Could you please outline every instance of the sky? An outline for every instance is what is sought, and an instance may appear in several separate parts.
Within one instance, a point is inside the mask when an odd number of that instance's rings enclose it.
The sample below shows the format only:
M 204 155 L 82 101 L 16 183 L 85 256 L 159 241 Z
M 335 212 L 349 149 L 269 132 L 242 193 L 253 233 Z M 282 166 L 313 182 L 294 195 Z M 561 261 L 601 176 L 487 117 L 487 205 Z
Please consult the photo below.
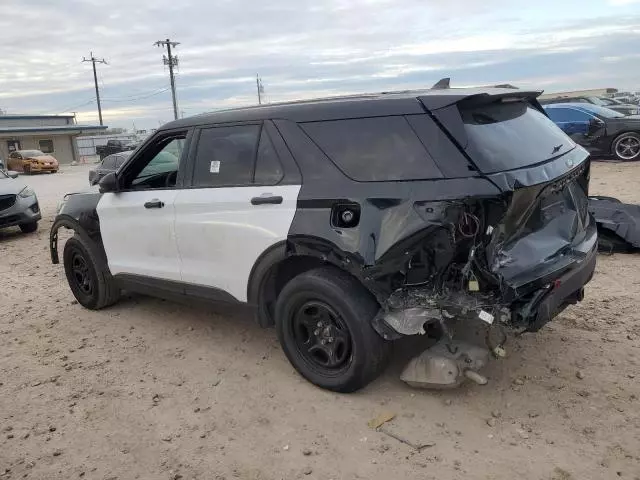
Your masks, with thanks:
M 78 123 L 97 124 L 98 118 L 91 64 L 80 61 L 92 54 L 109 62 L 97 66 L 105 125 L 112 127 L 151 129 L 173 119 L 168 72 L 162 61 L 163 51 L 153 43 L 166 38 L 180 42 L 174 53 L 178 56 L 177 91 L 180 115 L 188 116 L 208 111 L 257 103 L 256 72 L 262 77 L 267 101 L 273 102 L 345 94 L 429 87 L 443 77 L 451 77 L 453 86 L 504 83 L 553 91 L 609 87 L 640 90 L 640 0 L 264 0 L 0 0 L 0 27 L 3 48 L 0 57 L 0 109 L 10 114 L 53 114 L 77 112 Z

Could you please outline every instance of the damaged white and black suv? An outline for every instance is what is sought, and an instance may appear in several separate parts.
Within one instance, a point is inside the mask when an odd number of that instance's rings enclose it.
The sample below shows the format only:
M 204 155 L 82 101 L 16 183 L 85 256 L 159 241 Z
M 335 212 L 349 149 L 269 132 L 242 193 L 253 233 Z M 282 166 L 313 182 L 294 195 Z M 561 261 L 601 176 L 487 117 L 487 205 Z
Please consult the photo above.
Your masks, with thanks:
M 480 370 L 491 355 L 502 356 L 506 333 L 538 330 L 567 306 L 579 302 L 596 266 L 597 228 L 587 209 L 590 164 L 588 154 L 548 119 L 536 99 L 540 92 L 505 88 L 457 89 L 449 88 L 338 98 L 237 109 L 177 120 L 159 129 L 117 171 L 104 177 L 96 190 L 65 196 L 50 234 L 51 261 L 58 263 L 58 231 L 62 226 L 76 232 L 64 245 L 63 262 L 70 287 L 81 306 L 96 310 L 116 303 L 122 290 L 168 297 L 189 297 L 254 304 L 259 325 L 275 326 L 286 356 L 302 376 L 322 388 L 348 393 L 364 387 L 383 371 L 393 340 L 427 333 L 433 346 L 408 364 L 401 378 L 413 386 L 454 387 L 467 378 L 484 384 Z

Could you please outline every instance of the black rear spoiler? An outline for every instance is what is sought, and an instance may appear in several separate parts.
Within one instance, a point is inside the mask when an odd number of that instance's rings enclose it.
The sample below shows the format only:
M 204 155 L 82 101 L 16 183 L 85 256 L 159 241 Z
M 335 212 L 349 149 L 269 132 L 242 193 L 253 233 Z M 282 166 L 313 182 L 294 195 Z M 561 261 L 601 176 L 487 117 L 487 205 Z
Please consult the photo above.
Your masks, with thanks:
M 542 91 L 528 91 L 509 88 L 483 87 L 485 88 L 463 89 L 448 89 L 434 90 L 418 98 L 428 110 L 432 111 L 447 107 L 456 104 L 466 108 L 502 101 L 527 101 L 537 104 L 537 97 L 542 94 Z

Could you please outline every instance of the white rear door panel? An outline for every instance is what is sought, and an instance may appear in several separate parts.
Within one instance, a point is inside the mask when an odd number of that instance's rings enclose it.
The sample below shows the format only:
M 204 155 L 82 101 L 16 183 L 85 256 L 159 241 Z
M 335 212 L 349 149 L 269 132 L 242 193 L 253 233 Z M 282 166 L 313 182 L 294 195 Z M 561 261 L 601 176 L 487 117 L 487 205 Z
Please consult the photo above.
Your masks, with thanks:
M 175 233 L 175 212 L 174 205 L 178 190 L 150 190 L 113 193 L 105 193 L 98 203 L 97 212 L 99 217 L 101 234 L 111 274 L 130 274 L 177 281 L 181 280 L 180 265 Z M 165 205 L 161 208 L 146 208 L 144 203 L 159 200 Z
M 180 191 L 175 201 L 176 222 L 175 227 L 178 248 L 182 264 L 182 280 L 187 283 L 213 287 L 228 292 L 240 301 L 247 301 L 247 285 L 250 273 L 258 257 L 271 246 L 286 239 L 295 213 L 300 185 L 290 186 L 255 186 L 188 189 Z M 262 196 L 282 196 L 282 204 L 251 205 L 252 198 Z

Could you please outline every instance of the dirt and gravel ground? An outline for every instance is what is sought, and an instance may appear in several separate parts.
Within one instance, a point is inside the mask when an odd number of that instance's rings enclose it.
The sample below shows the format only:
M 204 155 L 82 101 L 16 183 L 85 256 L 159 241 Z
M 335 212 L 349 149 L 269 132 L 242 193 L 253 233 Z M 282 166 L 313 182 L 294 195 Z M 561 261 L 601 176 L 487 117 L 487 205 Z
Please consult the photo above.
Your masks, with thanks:
M 0 231 L 0 479 L 296 479 L 577 479 L 640 478 L 640 254 L 602 256 L 585 300 L 537 334 L 529 334 L 509 343 L 507 359 L 493 362 L 486 371 L 491 380 L 487 386 L 468 385 L 449 392 L 418 391 L 403 385 L 397 377 L 413 346 L 396 350 L 393 364 L 381 379 L 357 394 L 341 395 L 319 390 L 298 377 L 281 352 L 274 331 L 260 329 L 247 311 L 221 307 L 185 306 L 145 297 L 130 297 L 105 312 L 86 311 L 75 302 L 67 286 L 62 267 L 49 263 L 48 230 L 61 194 L 86 186 L 87 167 L 66 167 L 59 175 L 26 177 L 40 195 L 44 217 L 36 234 L 24 235 L 15 230 Z M 640 164 L 594 164 L 592 191 L 640 203 Z M 418 450 L 366 425 L 369 419 L 388 412 L 397 415 L 382 429 L 423 447 Z

